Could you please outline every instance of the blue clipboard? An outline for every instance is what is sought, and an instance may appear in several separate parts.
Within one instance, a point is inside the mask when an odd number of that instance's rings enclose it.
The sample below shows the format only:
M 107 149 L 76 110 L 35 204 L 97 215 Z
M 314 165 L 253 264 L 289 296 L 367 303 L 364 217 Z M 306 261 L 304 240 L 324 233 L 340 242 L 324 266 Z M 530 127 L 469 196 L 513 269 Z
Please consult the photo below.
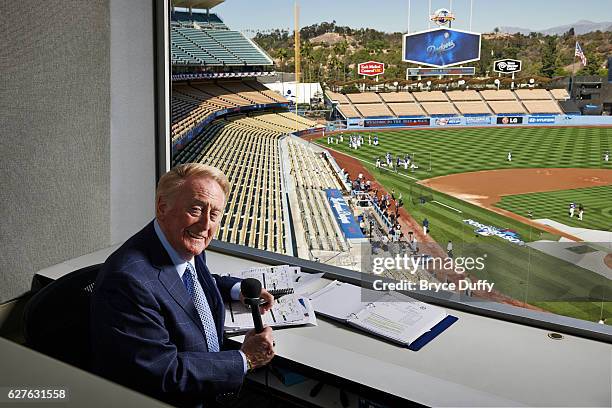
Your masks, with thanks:
M 419 350 L 435 338 L 458 320 L 458 317 L 449 315 L 441 321 L 430 329 L 430 331 L 424 334 L 410 344 L 407 348 L 413 351 L 417 351 Z

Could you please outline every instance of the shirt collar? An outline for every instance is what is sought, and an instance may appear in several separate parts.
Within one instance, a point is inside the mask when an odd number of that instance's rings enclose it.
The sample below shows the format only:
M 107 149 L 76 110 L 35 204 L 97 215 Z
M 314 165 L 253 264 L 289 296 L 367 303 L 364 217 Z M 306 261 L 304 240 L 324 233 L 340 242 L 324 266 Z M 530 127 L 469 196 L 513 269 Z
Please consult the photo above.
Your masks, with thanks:
M 169 255 L 174 266 L 181 279 L 189 262 L 195 271 L 196 270 L 195 265 L 194 258 L 188 261 L 185 261 L 172 246 L 167 239 L 160 226 L 156 218 L 154 221 L 154 228 L 157 235 L 162 245 Z

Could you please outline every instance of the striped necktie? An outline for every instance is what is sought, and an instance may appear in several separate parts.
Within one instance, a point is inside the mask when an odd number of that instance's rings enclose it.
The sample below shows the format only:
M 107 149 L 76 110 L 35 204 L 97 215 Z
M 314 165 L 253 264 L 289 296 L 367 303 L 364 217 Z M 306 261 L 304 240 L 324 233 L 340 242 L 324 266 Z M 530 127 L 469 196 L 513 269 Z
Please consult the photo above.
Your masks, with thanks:
M 209 352 L 217 352 L 220 350 L 215 323 L 207 300 L 202 288 L 197 278 L 196 273 L 193 267 L 190 263 L 188 263 L 182 278 L 184 284 L 193 301 L 202 323 L 207 342 Z

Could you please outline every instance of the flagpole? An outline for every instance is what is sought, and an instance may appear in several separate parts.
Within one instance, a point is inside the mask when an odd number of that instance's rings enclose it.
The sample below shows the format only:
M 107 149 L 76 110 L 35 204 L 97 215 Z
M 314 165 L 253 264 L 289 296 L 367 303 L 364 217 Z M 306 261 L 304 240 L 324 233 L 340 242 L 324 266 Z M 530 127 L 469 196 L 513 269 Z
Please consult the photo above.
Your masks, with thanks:
M 574 56 L 572 64 L 572 73 L 570 85 L 570 99 L 573 98 L 575 102 L 575 97 L 573 93 L 575 77 L 575 62 L 577 55 L 576 56 L 577 43 L 578 45 L 577 40 L 575 32 L 574 33 L 574 38 L 575 42 L 574 51 Z

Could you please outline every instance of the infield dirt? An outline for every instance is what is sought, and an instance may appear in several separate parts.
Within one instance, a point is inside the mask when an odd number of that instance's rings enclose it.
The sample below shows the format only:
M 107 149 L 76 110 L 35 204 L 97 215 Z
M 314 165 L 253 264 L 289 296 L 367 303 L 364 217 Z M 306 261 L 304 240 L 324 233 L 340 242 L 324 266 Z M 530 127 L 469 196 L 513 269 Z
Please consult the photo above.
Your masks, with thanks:
M 550 227 L 538 223 L 528 218 L 494 206 L 504 196 L 531 193 L 574 189 L 608 185 L 612 185 L 612 170 L 606 169 L 560 168 L 532 168 L 530 169 L 507 169 L 470 172 L 437 177 L 420 181 L 418 183 L 438 191 L 512 218 L 550 232 L 578 241 L 581 239 Z

